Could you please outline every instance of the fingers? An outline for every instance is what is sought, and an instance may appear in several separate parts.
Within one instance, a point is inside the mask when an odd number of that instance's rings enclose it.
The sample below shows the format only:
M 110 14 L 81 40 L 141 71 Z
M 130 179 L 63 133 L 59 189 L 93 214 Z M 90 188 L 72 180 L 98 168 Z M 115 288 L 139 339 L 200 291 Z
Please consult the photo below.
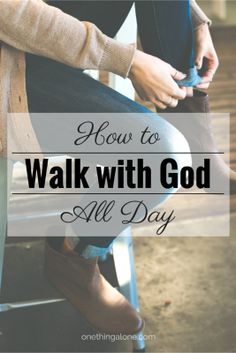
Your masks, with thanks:
M 214 49 L 214 53 L 210 55 L 210 56 L 208 60 L 207 67 L 207 71 L 213 72 L 214 75 L 217 70 L 219 66 L 219 60 L 217 54 Z
M 166 106 L 175 108 L 178 104 L 178 99 L 174 98 L 173 96 L 169 94 L 163 94 L 165 93 L 157 95 L 156 95 L 154 99 L 155 99 L 160 102 L 164 104 Z
M 207 64 L 207 67 L 204 73 L 204 77 L 210 81 L 212 81 L 219 65 L 218 61 L 217 60 L 215 61 L 211 61 L 209 60 Z
M 178 100 L 172 97 L 169 97 L 169 98 L 168 102 L 164 102 L 164 105 L 165 103 L 168 107 L 175 108 L 178 104 Z
M 200 70 L 202 68 L 204 55 L 204 48 L 201 46 L 197 47 L 196 49 L 195 64 L 198 70 Z
M 209 83 L 210 83 L 213 81 L 214 77 L 215 74 L 219 65 L 219 63 L 217 55 L 215 55 L 212 59 L 208 59 L 207 61 L 205 73 L 204 71 L 201 84 L 196 87 L 203 89 L 207 89 L 209 87 Z
M 208 89 L 210 84 L 208 83 L 204 83 L 206 84 L 200 84 L 196 86 L 197 88 L 202 89 Z
M 173 78 L 173 79 L 177 80 L 181 80 L 185 78 L 186 76 L 187 75 L 183 73 L 174 68 L 170 65 L 170 73 Z
M 209 82 L 212 82 L 213 79 L 215 74 L 215 71 L 211 70 L 208 70 L 205 72 L 204 73 L 203 79 L 204 78 L 207 84 L 207 80 Z
M 201 77 L 201 84 L 211 83 L 212 81 L 211 77 L 205 75 L 205 74 L 204 72 L 204 76 Z
M 202 89 L 208 89 L 211 82 L 212 82 L 213 78 L 213 76 L 206 76 L 205 72 L 204 75 L 205 76 L 203 76 L 200 84 L 196 86 L 197 88 Z
M 186 98 L 186 91 L 179 87 L 178 87 L 177 83 L 174 88 L 173 92 L 169 92 L 170 96 L 178 100 L 182 100 Z
M 167 107 L 167 105 L 166 105 L 160 101 L 156 100 L 153 102 L 156 107 L 162 110 L 165 110 Z
M 174 97 L 169 97 L 165 98 L 165 100 L 162 100 L 156 99 L 152 102 L 161 109 L 166 109 L 168 107 L 175 108 L 178 104 L 178 100 L 173 98 Z
M 186 96 L 188 97 L 192 97 L 193 95 L 193 87 L 187 87 L 185 88 L 186 90 Z
M 170 73 L 173 79 L 174 79 L 171 83 L 171 90 L 168 92 L 169 96 L 170 96 L 178 100 L 182 100 L 185 99 L 186 95 L 186 91 L 184 90 L 180 87 L 178 85 L 174 80 L 178 81 L 183 79 L 186 78 L 186 74 L 183 73 L 177 70 L 170 65 Z
M 205 80 L 204 84 L 206 81 L 210 82 L 212 81 L 217 70 L 219 65 L 219 61 L 216 52 L 215 52 L 208 57 L 205 57 L 204 66 L 203 64 L 204 71 L 202 74 L 205 79 Z

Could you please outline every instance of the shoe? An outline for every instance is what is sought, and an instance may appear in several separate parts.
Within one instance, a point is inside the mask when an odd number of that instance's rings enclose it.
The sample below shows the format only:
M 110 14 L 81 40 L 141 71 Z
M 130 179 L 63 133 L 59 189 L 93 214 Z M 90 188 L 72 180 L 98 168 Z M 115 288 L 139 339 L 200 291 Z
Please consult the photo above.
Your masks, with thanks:
M 194 90 L 194 93 L 193 97 L 189 97 L 179 102 L 177 108 L 167 108 L 163 113 L 202 113 L 191 117 L 191 123 L 189 124 L 184 122 L 178 117 L 174 119 L 173 116 L 165 116 L 165 119 L 169 121 L 173 125 L 186 137 L 192 152 L 218 152 L 217 148 L 211 127 L 211 119 L 208 95 L 202 91 Z M 205 189 L 206 192 L 219 192 L 219 187 L 224 186 L 224 190 L 230 181 L 230 190 L 231 194 L 236 194 L 236 174 L 223 160 L 219 154 L 215 154 L 211 156 L 211 169 L 214 176 L 215 190 L 213 185 L 210 189 L 211 190 Z M 197 167 L 199 164 L 199 155 L 194 155 L 193 153 L 192 158 L 193 167 Z M 195 133 L 189 133 L 190 130 Z
M 138 313 L 121 293 L 109 284 L 101 274 L 98 265 L 98 257 L 85 259 L 80 256 L 74 251 L 64 253 L 55 246 L 54 238 L 47 238 L 46 244 L 45 261 L 45 271 L 47 276 L 51 282 L 89 322 L 91 324 L 100 331 L 112 334 L 137 334 L 143 329 L 143 321 Z

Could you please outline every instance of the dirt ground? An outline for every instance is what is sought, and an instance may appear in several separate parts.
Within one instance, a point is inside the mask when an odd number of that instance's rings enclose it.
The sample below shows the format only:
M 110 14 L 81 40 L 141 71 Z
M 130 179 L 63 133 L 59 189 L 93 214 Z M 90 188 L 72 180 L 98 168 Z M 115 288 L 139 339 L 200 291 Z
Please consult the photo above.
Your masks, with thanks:
M 236 239 L 235 235 L 236 219 L 232 217 L 231 224 L 231 236 L 227 238 L 159 238 L 151 237 L 145 238 L 135 238 L 136 263 L 139 291 L 143 316 L 146 322 L 145 329 L 145 334 L 156 335 L 156 340 L 146 340 L 148 352 L 236 352 L 236 282 L 235 278 L 236 260 Z

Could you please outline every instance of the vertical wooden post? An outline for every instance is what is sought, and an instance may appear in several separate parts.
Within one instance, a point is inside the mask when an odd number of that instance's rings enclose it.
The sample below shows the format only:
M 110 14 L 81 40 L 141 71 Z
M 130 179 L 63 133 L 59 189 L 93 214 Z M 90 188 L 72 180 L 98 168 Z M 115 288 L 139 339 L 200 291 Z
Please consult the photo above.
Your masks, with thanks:
M 117 40 L 124 43 L 132 43 L 136 42 L 137 38 L 137 25 L 136 20 L 135 9 L 134 5 L 133 5 L 124 23 L 121 28 L 116 37 Z M 135 91 L 130 80 L 128 79 L 124 80 L 124 79 L 118 76 L 113 74 L 109 74 L 109 86 L 117 91 L 122 94 L 131 99 L 135 99 Z

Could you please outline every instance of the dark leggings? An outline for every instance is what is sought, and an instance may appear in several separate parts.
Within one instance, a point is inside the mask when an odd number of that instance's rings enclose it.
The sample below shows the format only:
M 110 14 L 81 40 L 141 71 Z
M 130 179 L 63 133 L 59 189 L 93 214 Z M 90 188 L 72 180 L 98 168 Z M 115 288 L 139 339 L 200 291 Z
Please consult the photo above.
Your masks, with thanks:
M 45 112 L 49 113 L 74 112 L 95 112 L 100 113 L 105 112 L 114 113 L 151 113 L 145 107 L 129 99 L 83 73 L 81 70 L 71 68 L 48 59 L 28 54 L 26 58 L 27 62 L 27 92 L 30 112 Z M 135 1 L 139 35 L 142 43 L 143 50 L 164 60 L 171 64 L 176 68 L 183 71 L 193 66 L 193 57 L 192 28 L 188 1 Z M 125 19 L 133 3 L 132 1 L 74 1 L 51 1 L 50 4 L 59 7 L 64 11 L 77 18 L 95 23 L 104 33 L 111 37 L 115 36 Z M 82 237 L 84 243 L 105 247 L 116 237 L 94 237 Z M 165 129 L 166 122 L 157 115 L 151 123 L 159 129 L 162 125 Z M 37 136 L 40 142 L 41 137 Z

